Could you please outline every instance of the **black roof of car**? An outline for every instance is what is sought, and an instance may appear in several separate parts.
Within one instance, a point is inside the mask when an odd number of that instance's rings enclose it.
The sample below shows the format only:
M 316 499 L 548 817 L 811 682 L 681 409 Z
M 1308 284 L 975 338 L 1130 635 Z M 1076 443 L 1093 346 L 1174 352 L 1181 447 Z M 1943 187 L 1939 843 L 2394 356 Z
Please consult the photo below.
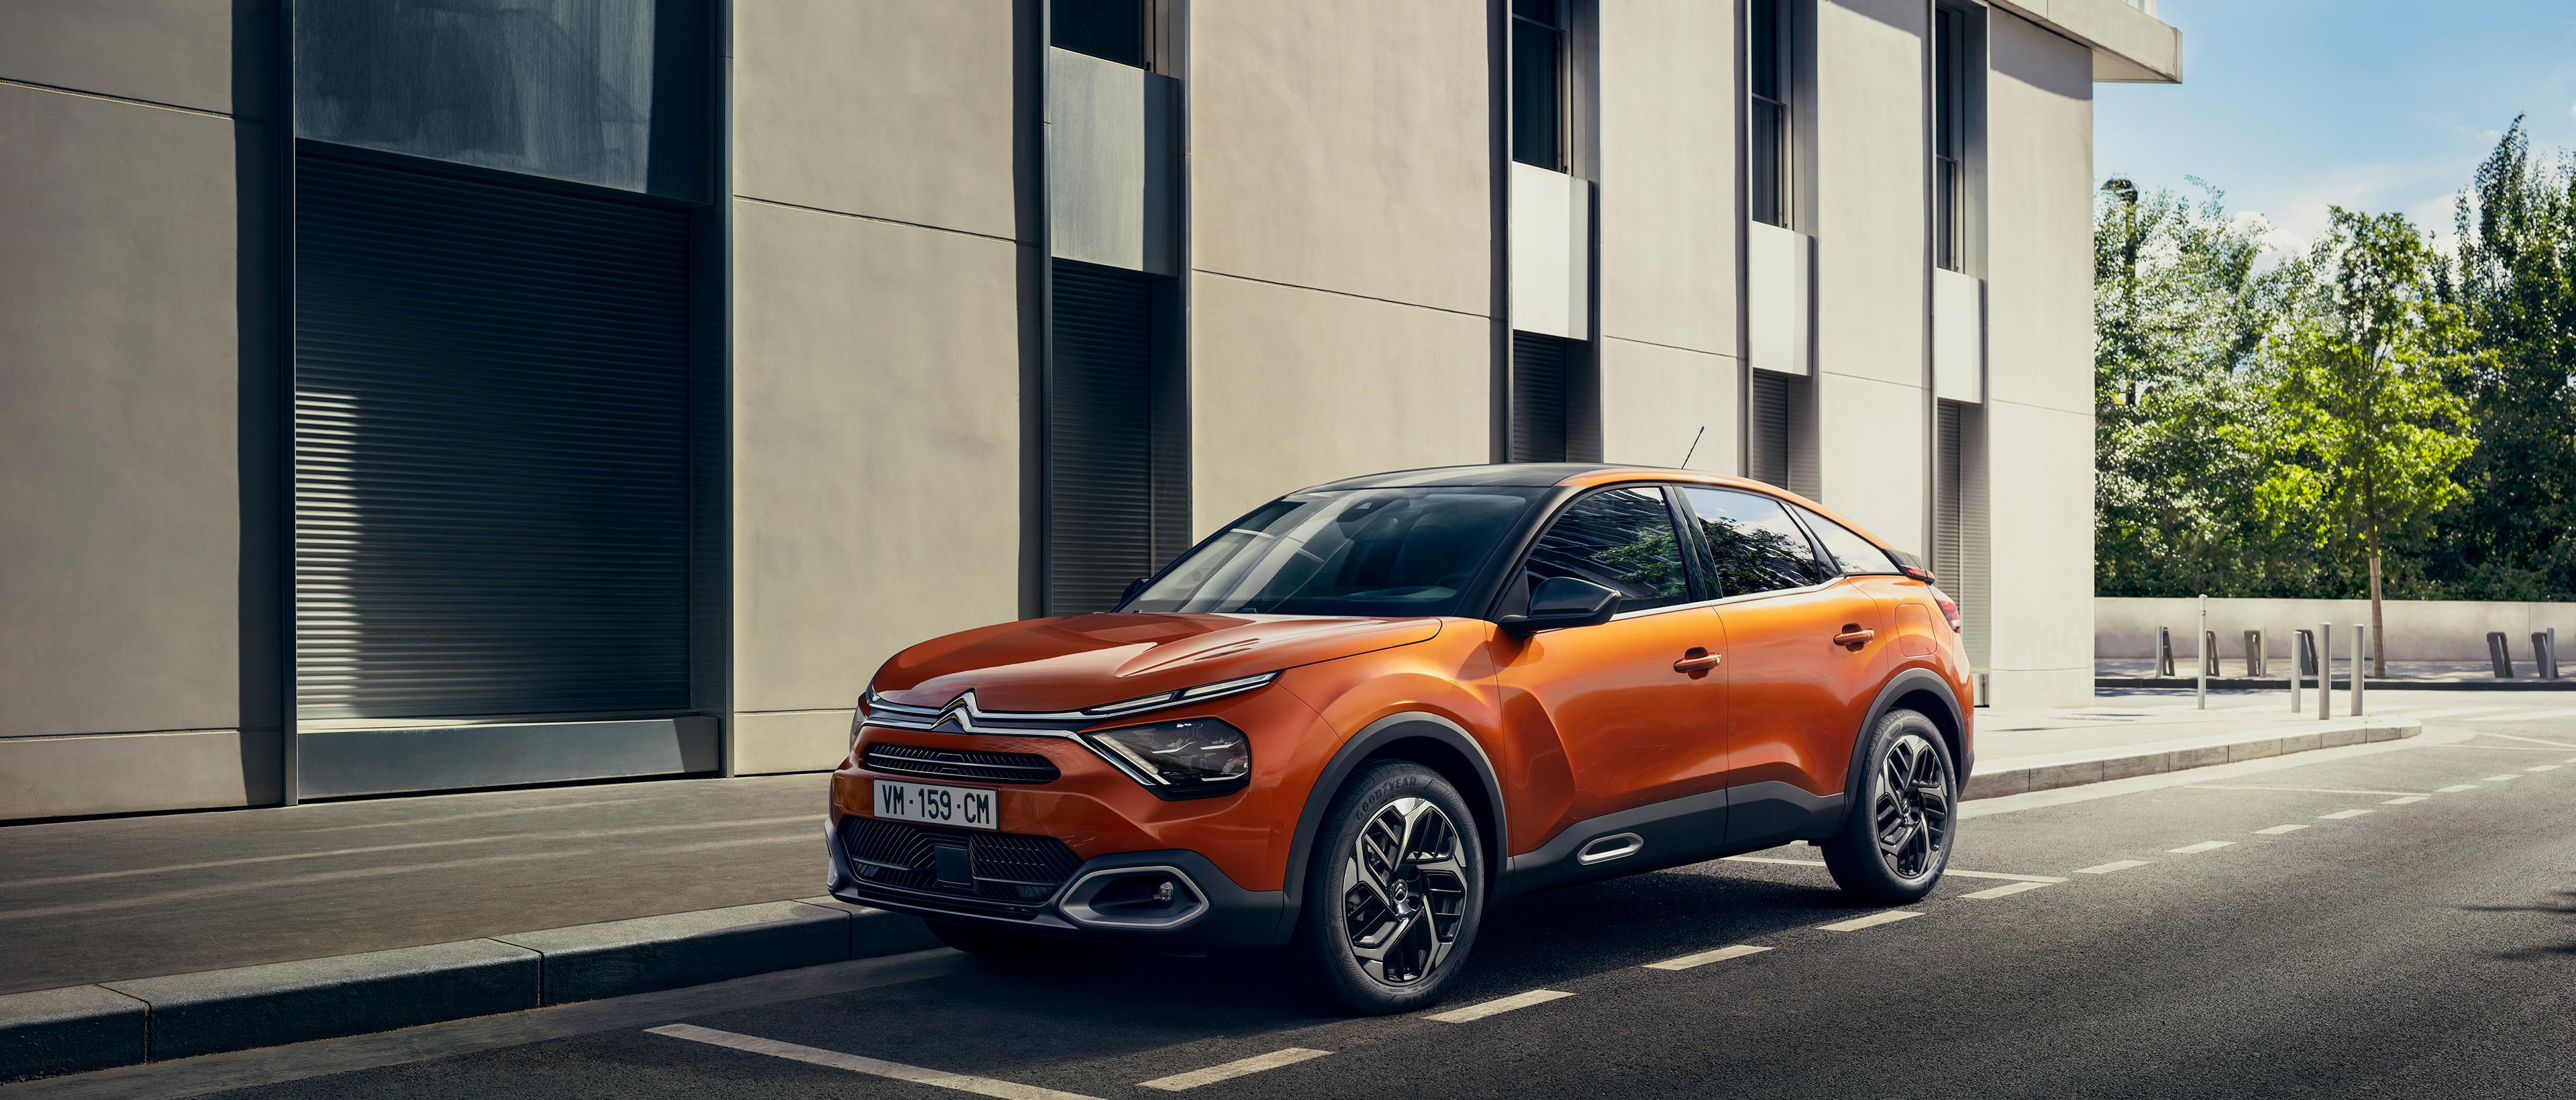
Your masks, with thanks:
M 1596 463 L 1515 463 L 1449 466 L 1389 472 L 1358 476 L 1312 486 L 1310 490 L 1346 490 L 1355 489 L 1440 486 L 1444 487 L 1487 486 L 1550 487 L 1574 475 L 1606 470 L 1634 470 L 1634 466 Z

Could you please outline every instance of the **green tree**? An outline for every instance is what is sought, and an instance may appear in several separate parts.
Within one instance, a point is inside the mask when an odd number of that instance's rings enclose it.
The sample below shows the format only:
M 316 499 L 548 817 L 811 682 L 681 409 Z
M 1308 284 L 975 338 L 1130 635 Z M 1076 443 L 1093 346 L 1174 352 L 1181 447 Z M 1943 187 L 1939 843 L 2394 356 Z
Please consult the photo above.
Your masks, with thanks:
M 2478 169 L 2457 210 L 2458 292 L 2479 356 L 2459 379 L 2480 445 L 2458 472 L 2470 498 L 2441 517 L 2435 564 L 2449 593 L 2472 599 L 2576 599 L 2576 443 L 2576 169 L 2563 154 L 2554 165 L 2535 164 L 2519 118 Z
M 2284 552 L 2283 538 L 2256 518 L 2255 492 L 2265 476 L 2260 456 L 2242 447 L 2229 429 L 2259 415 L 2259 393 L 2249 382 L 2254 367 L 2308 280 L 2305 262 L 2266 263 L 2258 224 L 2230 216 L 2219 192 L 2204 185 L 2197 201 L 2162 190 L 2143 195 L 2125 180 L 2112 180 L 2097 195 L 2095 246 L 2097 491 L 2096 590 L 2103 595 L 2294 594 L 2309 582 L 2307 557 Z
M 2450 297 L 2445 261 L 2402 215 L 2357 213 L 2332 208 L 2329 230 L 2310 252 L 2311 290 L 2271 339 L 2258 375 L 2265 410 L 2259 418 L 2229 425 L 2226 432 L 2267 464 L 2255 501 L 2273 527 L 2347 564 L 2357 555 L 2366 561 L 2374 637 L 2380 637 L 2383 563 L 2390 546 L 2415 547 L 2430 533 L 2432 517 L 2465 497 L 2453 473 L 2477 446 L 2468 429 L 2468 404 L 2453 388 L 2477 358 L 2464 312 Z M 2384 646 L 2374 653 L 2374 675 L 2385 675 Z

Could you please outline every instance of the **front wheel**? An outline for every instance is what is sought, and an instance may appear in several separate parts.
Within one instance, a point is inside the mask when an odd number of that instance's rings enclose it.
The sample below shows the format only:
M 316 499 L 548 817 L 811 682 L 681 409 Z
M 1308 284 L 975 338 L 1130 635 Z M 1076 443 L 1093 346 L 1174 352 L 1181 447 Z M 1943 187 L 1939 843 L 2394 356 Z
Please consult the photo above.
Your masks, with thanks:
M 1883 904 L 1902 904 L 1921 899 L 1937 882 L 1950 856 L 1956 824 L 1957 780 L 1947 745 L 1937 726 L 1918 712 L 1896 709 L 1881 719 L 1855 764 L 1865 770 L 1856 786 L 1857 801 L 1840 832 L 1820 845 L 1832 877 L 1843 890 L 1863 900 Z
M 1325 998 L 1350 1011 L 1369 1015 L 1402 1012 L 1430 1005 L 1466 959 L 1481 917 L 1486 879 L 1475 820 L 1457 790 L 1437 772 L 1407 761 L 1386 761 L 1361 770 L 1333 798 L 1318 833 L 1306 879 L 1307 888 L 1293 948 L 1302 969 L 1315 977 Z

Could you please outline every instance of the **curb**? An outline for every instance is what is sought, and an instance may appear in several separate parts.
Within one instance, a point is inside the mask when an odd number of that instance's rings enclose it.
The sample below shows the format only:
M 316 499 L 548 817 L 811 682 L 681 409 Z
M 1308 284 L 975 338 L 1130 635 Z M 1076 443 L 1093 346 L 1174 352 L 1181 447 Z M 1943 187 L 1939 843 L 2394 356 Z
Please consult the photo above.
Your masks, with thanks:
M 431 1023 L 708 983 L 757 974 L 918 950 L 936 944 L 919 921 L 896 914 L 822 899 L 758 904 L 510 934 L 466 941 L 29 992 L 0 996 L 0 1082 L 397 1029 Z
M 2576 691 L 2576 679 L 2542 680 L 2534 679 L 2416 680 L 2364 678 L 2365 691 Z M 2129 689 L 2192 689 L 2199 683 L 2195 677 L 2103 677 L 2095 679 L 2096 688 Z M 2286 675 L 2268 678 L 2210 677 L 2208 687 L 2212 690 L 2285 690 L 2287 679 Z M 2305 690 L 2314 690 L 2313 675 L 2302 678 Z M 2338 677 L 2336 690 L 2343 691 L 2348 681 Z
M 2174 747 L 2143 752 L 2066 759 L 2067 754 L 2033 757 L 2024 765 L 2006 761 L 1992 770 L 1979 770 L 1971 776 L 1962 800 L 1974 800 L 2062 788 L 2350 745 L 2412 738 L 2422 733 L 2422 723 L 2409 719 L 2364 720 L 2356 724 L 2345 719 L 2322 729 L 2296 733 L 2273 733 L 2234 740 L 2203 739 L 2203 743 L 2183 742 Z

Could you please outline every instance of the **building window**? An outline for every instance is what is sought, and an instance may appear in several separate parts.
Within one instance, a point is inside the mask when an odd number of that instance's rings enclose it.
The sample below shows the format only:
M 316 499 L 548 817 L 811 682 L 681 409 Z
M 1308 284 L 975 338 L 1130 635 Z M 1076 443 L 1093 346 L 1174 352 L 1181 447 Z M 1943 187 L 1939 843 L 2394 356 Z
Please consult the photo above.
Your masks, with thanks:
M 1151 69 L 1153 39 L 1152 0 L 1050 0 L 1050 33 L 1052 46 L 1131 66 Z
M 1967 61 L 1973 55 L 1968 35 L 1975 25 L 1969 12 L 1942 5 L 1933 12 L 1933 179 L 1935 264 L 1953 271 L 1967 270 L 1965 235 L 1967 212 L 1966 160 L 1970 127 L 1974 120 L 1969 103 L 1970 75 Z
M 1749 0 L 1747 157 L 1750 216 L 1755 220 L 1786 228 L 1791 226 L 1790 179 L 1792 128 L 1789 100 L 1792 77 L 1790 44 L 1792 27 L 1786 0 Z
M 1511 139 L 1513 160 L 1551 171 L 1566 171 L 1565 134 L 1567 71 L 1567 23 L 1563 0 L 1513 0 L 1511 23 Z
M 1749 477 L 1767 484 L 1812 496 L 1816 491 L 1818 458 L 1811 437 L 1810 378 L 1756 370 L 1751 375 L 1751 404 L 1748 417 Z
M 1047 393 L 1045 591 L 1042 610 L 1049 615 L 1110 610 L 1130 582 L 1147 576 L 1190 544 L 1186 379 L 1176 281 L 1058 259 L 1053 273 L 1052 356 Z

